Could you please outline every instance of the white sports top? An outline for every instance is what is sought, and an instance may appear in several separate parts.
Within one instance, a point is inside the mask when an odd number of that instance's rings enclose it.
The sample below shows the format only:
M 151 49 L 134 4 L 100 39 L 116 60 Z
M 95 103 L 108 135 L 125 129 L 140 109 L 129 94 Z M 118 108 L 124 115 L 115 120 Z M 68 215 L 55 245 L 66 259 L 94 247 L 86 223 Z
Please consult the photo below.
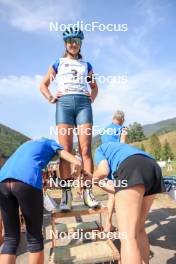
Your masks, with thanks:
M 55 62 L 52 66 L 53 68 L 57 74 L 56 78 L 57 78 L 58 87 L 57 92 L 59 92 L 63 95 L 68 94 L 79 94 L 88 95 L 89 91 L 88 90 L 88 85 L 87 80 L 88 72 L 92 70 L 92 65 L 88 62 L 86 62 L 81 59 L 77 60 L 66 58 L 61 58 Z

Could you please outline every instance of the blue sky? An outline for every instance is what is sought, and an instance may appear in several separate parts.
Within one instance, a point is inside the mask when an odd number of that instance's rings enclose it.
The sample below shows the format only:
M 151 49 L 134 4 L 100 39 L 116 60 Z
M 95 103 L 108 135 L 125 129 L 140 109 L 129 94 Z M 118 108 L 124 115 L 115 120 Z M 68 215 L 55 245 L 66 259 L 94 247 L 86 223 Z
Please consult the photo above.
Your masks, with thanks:
M 57 22 L 61 24 L 75 23 L 82 20 L 84 24 L 95 21 L 105 24 L 127 24 L 128 30 L 124 32 L 113 32 L 103 31 L 85 32 L 85 39 L 82 49 L 82 53 L 85 59 L 92 63 L 95 73 L 104 76 L 126 76 L 128 80 L 127 84 L 121 83 L 99 83 L 99 94 L 93 105 L 94 117 L 94 124 L 99 127 L 103 127 L 110 122 L 113 113 L 117 108 L 125 111 L 127 124 L 135 121 L 145 124 L 151 123 L 169 118 L 176 117 L 175 97 L 176 69 L 175 63 L 176 57 L 176 36 L 175 32 L 176 24 L 175 16 L 176 10 L 176 2 L 172 0 L 133 0 L 119 1 L 115 0 L 103 1 L 98 0 L 52 1 L 24 1 L 0 0 L 0 31 L 1 35 L 0 64 L 0 123 L 15 129 L 31 137 L 48 136 L 51 126 L 55 125 L 55 106 L 47 103 L 40 93 L 38 88 L 42 77 L 47 71 L 51 63 L 62 55 L 64 51 L 61 31 L 49 31 L 50 22 Z M 50 89 L 55 92 L 55 85 Z

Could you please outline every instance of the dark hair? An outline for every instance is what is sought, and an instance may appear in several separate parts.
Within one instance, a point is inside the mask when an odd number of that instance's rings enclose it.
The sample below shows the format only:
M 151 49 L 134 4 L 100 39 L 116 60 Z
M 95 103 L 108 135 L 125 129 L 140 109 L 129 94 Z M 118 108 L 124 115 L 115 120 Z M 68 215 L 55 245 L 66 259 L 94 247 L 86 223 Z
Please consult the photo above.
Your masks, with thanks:
M 78 59 L 82 59 L 83 58 L 80 52 L 82 51 L 80 49 L 79 52 L 77 56 L 78 56 Z M 67 57 L 67 51 L 65 49 L 65 52 L 63 56 L 63 58 Z

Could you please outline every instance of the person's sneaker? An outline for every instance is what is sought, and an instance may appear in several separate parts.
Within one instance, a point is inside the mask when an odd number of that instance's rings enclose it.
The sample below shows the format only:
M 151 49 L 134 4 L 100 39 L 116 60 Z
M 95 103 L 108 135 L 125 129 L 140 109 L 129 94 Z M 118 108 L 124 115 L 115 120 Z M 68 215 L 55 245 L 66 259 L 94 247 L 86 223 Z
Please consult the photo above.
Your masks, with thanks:
M 70 211 L 72 207 L 72 195 L 71 188 L 62 188 L 62 196 L 59 208 L 61 212 L 62 211 Z
M 96 199 L 92 192 L 92 188 L 88 187 L 90 188 L 85 188 L 83 192 L 83 196 L 84 204 L 89 207 L 91 208 L 95 208 L 100 207 L 100 204 Z

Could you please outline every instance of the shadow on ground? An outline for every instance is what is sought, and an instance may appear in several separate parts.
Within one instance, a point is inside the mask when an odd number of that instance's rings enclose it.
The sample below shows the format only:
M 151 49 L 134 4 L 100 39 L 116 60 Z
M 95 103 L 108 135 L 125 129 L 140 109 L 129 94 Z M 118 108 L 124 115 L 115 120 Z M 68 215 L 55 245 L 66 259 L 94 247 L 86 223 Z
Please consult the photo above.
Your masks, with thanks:
M 166 249 L 172 250 L 176 252 L 176 237 L 175 233 L 176 229 L 176 208 L 158 208 L 160 209 L 155 209 L 150 212 L 146 226 L 147 227 L 155 227 L 153 230 L 148 233 L 150 242 L 150 245 L 161 247 L 161 248 Z M 171 258 L 167 260 L 167 264 L 175 264 L 176 262 L 176 254 L 173 254 L 175 255 Z

